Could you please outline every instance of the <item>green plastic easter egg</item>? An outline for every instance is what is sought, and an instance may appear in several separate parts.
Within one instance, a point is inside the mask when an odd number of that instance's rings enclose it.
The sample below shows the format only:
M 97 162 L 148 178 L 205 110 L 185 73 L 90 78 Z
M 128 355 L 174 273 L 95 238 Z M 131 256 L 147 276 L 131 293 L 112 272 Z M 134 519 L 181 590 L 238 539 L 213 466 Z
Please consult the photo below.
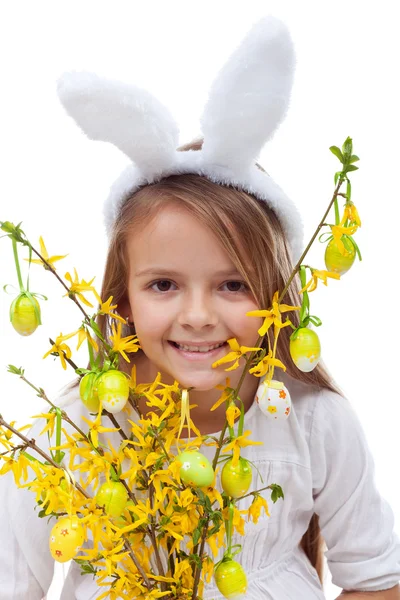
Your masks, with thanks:
M 117 527 L 121 528 L 125 527 L 129 524 L 127 519 L 126 516 L 126 512 L 129 506 L 133 506 L 136 504 L 132 501 L 134 500 L 129 499 L 126 504 L 125 507 L 122 512 L 120 517 L 116 519 L 114 523 Z M 128 512 L 130 513 L 132 520 L 132 522 L 134 522 L 138 519 L 135 514 L 131 511 Z
M 110 516 L 115 517 L 120 517 L 126 506 L 129 497 L 126 489 L 122 483 L 114 481 L 110 481 L 102 485 L 96 495 L 96 502 L 99 506 L 104 507 L 105 512 Z
M 348 271 L 354 263 L 356 255 L 356 251 L 354 246 L 350 239 L 346 237 L 346 245 L 345 247 L 348 254 L 344 255 L 339 251 L 336 240 L 333 237 L 328 244 L 325 251 L 325 263 L 327 270 L 342 275 Z M 346 247 L 350 245 L 352 249 L 349 252 Z
M 298 335 L 294 340 L 290 340 L 289 348 L 292 359 L 297 368 L 303 372 L 309 372 L 313 370 L 319 362 L 321 355 L 321 347 L 319 338 L 316 332 L 306 327 L 298 329 Z
M 104 409 L 111 413 L 115 414 L 119 412 L 124 408 L 129 396 L 129 384 L 126 375 L 120 371 L 114 370 L 109 370 L 100 376 L 97 382 L 97 386 L 98 396 L 102 403 Z
M 247 589 L 247 579 L 243 567 L 237 562 L 231 559 L 226 559 L 217 566 L 214 575 L 215 581 L 218 589 L 224 597 L 230 600 L 240 600 L 245 597 Z
M 22 336 L 29 336 L 35 331 L 40 323 L 40 306 L 37 300 L 32 296 L 32 300 L 22 292 L 12 303 L 10 309 L 10 321 L 15 330 Z M 36 306 L 37 312 L 34 310 Z
M 202 487 L 211 485 L 214 480 L 214 471 L 210 462 L 204 455 L 196 451 L 187 451 L 181 453 L 177 458 L 182 465 L 180 471 L 180 475 L 181 479 L 185 484 L 196 487 Z
M 94 381 L 96 378 L 96 373 L 88 373 L 81 379 L 79 388 L 80 396 L 83 403 L 88 409 L 91 412 L 98 412 L 99 408 L 99 399 L 96 385 L 94 385 Z
M 233 462 L 231 458 L 226 462 L 222 470 L 221 477 L 221 483 L 224 492 L 233 498 L 238 498 L 246 494 L 252 482 L 252 471 L 250 463 L 244 458 L 240 457 L 237 465 L 233 467 Z

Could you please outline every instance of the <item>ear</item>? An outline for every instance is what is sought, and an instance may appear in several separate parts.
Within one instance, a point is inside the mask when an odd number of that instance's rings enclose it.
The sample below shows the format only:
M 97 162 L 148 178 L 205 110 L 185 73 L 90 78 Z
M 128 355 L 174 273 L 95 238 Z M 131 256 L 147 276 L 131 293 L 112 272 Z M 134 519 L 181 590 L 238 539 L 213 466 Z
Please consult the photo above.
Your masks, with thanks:
M 118 303 L 117 307 L 116 311 L 117 311 L 119 315 L 125 319 L 126 319 L 128 316 L 130 321 L 132 321 L 132 313 L 129 301 L 127 297 L 125 297 Z

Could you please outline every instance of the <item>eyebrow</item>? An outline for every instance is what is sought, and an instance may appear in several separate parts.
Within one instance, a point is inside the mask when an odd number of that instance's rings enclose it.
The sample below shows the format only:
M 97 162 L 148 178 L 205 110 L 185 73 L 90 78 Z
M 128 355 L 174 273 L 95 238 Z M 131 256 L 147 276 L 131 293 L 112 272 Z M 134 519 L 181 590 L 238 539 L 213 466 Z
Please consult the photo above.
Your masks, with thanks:
M 135 276 L 139 277 L 147 275 L 156 275 L 156 276 L 160 275 L 176 277 L 183 275 L 180 272 L 160 267 L 150 267 L 152 268 L 142 270 L 135 273 Z M 215 272 L 215 276 L 220 277 L 240 276 L 240 273 L 235 269 L 229 269 L 225 270 L 222 270 Z

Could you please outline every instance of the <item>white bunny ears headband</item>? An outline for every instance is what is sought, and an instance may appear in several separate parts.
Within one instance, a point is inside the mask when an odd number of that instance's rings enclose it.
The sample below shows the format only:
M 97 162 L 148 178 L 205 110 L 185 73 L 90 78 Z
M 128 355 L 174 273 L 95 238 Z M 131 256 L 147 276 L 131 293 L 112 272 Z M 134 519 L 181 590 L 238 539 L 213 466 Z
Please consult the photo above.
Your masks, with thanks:
M 138 189 L 172 175 L 188 173 L 201 175 L 214 182 L 244 190 L 267 203 L 279 218 L 289 242 L 293 260 L 298 260 L 303 249 L 303 227 L 301 217 L 295 205 L 269 175 L 258 168 L 255 162 L 262 148 L 272 136 L 286 115 L 294 76 L 295 59 L 292 41 L 286 26 L 279 20 L 269 15 L 255 24 L 218 74 L 210 90 L 209 97 L 201 118 L 201 124 L 204 142 L 200 151 L 176 151 L 179 144 L 179 129 L 168 109 L 148 92 L 133 85 L 102 78 L 93 73 L 83 72 L 65 73 L 59 80 L 58 93 L 63 106 L 90 139 L 111 142 L 126 154 L 132 162 L 113 184 L 104 206 L 105 225 L 108 235 L 124 201 Z

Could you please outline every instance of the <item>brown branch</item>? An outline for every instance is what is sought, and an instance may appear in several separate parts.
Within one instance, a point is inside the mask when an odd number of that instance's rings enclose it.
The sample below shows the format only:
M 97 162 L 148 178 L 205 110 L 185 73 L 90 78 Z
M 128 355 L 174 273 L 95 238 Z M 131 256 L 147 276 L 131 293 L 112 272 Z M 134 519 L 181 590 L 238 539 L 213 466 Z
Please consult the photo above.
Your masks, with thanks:
M 113 424 L 118 430 L 118 432 L 124 441 L 125 440 L 129 440 L 128 436 L 126 435 L 119 424 L 117 420 L 111 412 L 110 414 L 107 410 L 103 409 L 103 414 L 109 418 Z
M 293 270 L 283 290 L 278 299 L 278 304 L 282 301 L 288 289 L 304 258 L 308 252 L 310 248 L 318 234 L 320 230 L 325 224 L 325 220 L 334 202 L 339 194 L 339 190 L 344 180 L 339 177 L 339 181 L 336 187 L 331 200 L 325 213 L 312 237 L 298 261 Z
M 90 318 L 79 302 L 76 298 L 74 294 L 70 294 L 70 289 L 60 277 L 57 272 L 55 268 L 32 246 L 28 240 L 27 241 L 31 249 L 39 258 L 44 264 L 46 269 L 47 270 L 51 271 L 68 293 L 68 297 L 73 300 L 83 314 L 87 323 L 90 327 Z
M 138 560 L 135 555 L 129 541 L 127 540 L 126 540 L 124 545 L 133 561 L 137 569 L 142 577 L 144 581 L 146 586 L 150 589 L 152 587 L 151 584 Z

